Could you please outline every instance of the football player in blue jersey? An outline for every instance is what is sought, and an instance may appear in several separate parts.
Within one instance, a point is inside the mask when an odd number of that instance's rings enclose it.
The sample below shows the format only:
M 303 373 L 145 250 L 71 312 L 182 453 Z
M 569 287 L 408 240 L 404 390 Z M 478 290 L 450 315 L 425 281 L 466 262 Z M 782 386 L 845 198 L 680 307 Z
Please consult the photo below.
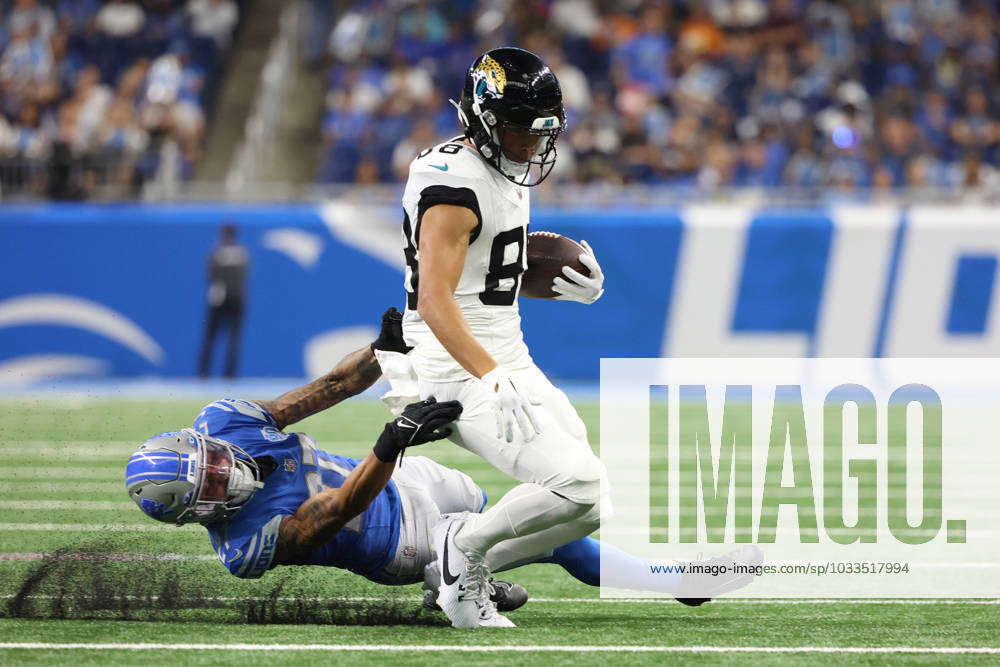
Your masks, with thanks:
M 144 442 L 127 463 L 125 485 L 130 496 L 148 517 L 171 524 L 200 523 L 207 527 L 213 548 L 232 575 L 255 579 L 277 565 L 317 565 L 343 568 L 386 586 L 425 582 L 425 606 L 434 607 L 440 578 L 432 534 L 434 527 L 451 516 L 482 512 L 487 494 L 463 473 L 419 456 L 407 457 L 405 466 L 395 467 L 404 449 L 444 438 L 463 409 L 457 401 L 438 402 L 431 398 L 408 405 L 399 417 L 387 423 L 365 460 L 329 454 L 304 433 L 285 433 L 284 428 L 369 388 L 381 374 L 374 350 L 405 353 L 399 313 L 392 307 L 383 316 L 381 333 L 374 343 L 345 357 L 330 373 L 268 402 L 225 398 L 210 403 L 196 416 L 192 428 L 159 434 Z M 557 563 L 586 584 L 600 585 L 601 546 L 596 540 L 585 538 L 525 560 L 514 539 L 496 546 L 487 555 L 494 573 L 531 562 Z M 606 568 L 604 583 L 614 587 L 669 592 L 684 598 L 685 579 L 677 574 L 653 573 L 646 562 L 604 545 L 603 558 L 612 560 L 621 576 L 610 582 Z M 490 580 L 486 591 L 469 591 L 470 595 L 488 594 L 493 602 L 479 626 L 512 627 L 513 623 L 497 612 L 515 609 L 527 600 L 526 590 L 514 584 Z M 749 577 L 720 577 L 714 588 L 718 594 L 746 584 Z

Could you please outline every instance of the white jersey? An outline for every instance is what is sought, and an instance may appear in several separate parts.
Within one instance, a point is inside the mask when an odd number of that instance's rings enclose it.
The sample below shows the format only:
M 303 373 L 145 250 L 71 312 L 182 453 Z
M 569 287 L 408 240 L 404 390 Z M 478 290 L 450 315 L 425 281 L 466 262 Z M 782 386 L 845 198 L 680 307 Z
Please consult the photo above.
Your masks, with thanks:
M 419 377 L 424 380 L 443 382 L 461 380 L 471 377 L 442 346 L 417 311 L 417 296 L 420 272 L 419 240 L 421 219 L 426 209 L 438 204 L 466 206 L 476 214 L 478 223 L 471 234 L 464 266 L 454 296 L 475 337 L 499 364 L 510 369 L 528 368 L 532 362 L 521 331 L 518 304 L 520 277 L 527 265 L 526 248 L 529 217 L 529 193 L 526 187 L 515 185 L 486 163 L 476 149 L 457 138 L 422 152 L 411 164 L 402 202 L 404 210 L 403 238 L 406 267 L 404 284 L 407 292 L 407 307 L 403 321 L 404 340 L 415 349 L 409 354 Z

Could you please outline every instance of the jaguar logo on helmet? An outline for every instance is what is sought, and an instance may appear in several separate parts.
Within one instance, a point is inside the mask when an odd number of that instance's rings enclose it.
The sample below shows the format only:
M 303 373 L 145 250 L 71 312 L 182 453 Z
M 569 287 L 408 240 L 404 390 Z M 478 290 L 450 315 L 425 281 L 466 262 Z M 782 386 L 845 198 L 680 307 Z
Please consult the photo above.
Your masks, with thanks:
M 507 83 L 507 78 L 506 73 L 501 65 L 495 60 L 487 54 L 483 56 L 479 64 L 474 66 L 473 72 L 473 76 L 476 80 L 475 87 L 475 94 L 480 98 L 488 90 L 496 95 L 502 95 Z

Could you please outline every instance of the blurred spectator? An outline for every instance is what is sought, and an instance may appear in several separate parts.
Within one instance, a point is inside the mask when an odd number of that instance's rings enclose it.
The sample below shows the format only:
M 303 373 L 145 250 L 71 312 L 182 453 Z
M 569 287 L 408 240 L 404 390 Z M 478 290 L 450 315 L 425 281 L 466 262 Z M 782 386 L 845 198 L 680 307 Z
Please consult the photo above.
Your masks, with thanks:
M 0 177 L 6 190 L 50 191 L 57 198 L 87 197 L 96 187 L 111 186 L 111 196 L 135 195 L 149 179 L 168 181 L 189 177 L 200 154 L 204 135 L 205 111 L 221 56 L 219 45 L 227 45 L 237 18 L 234 1 L 121 0 L 14 0 L 0 18 L 0 161 Z
M 713 57 L 721 55 L 725 41 L 725 34 L 714 22 L 706 7 L 701 2 L 696 2 L 692 6 L 688 17 L 682 25 L 680 31 L 679 48 L 688 53 Z M 648 30 L 663 32 L 662 20 L 657 16 L 650 16 L 648 11 L 642 18 L 642 23 Z M 652 17 L 653 25 L 647 23 Z
M 94 20 L 98 32 L 94 50 L 103 76 L 109 80 L 116 80 L 124 63 L 131 61 L 141 51 L 141 31 L 145 23 L 145 13 L 139 4 L 130 0 L 110 0 L 97 14 Z
M 187 11 L 191 18 L 191 32 L 194 37 L 211 39 L 219 51 L 224 50 L 228 46 L 233 30 L 238 22 L 238 6 L 231 0 L 190 0 L 187 7 Z
M 841 5 L 825 0 L 809 2 L 806 12 L 809 35 L 809 43 L 815 45 L 817 52 L 814 64 L 833 71 L 849 69 L 854 56 L 854 40 L 850 30 L 850 19 L 847 11 Z
M 615 68 L 616 83 L 619 87 L 638 86 L 654 96 L 659 97 L 667 93 L 672 83 L 668 66 L 668 61 L 671 51 L 671 41 L 667 33 L 667 12 L 662 6 L 650 5 L 642 13 L 636 26 L 629 26 L 628 30 L 631 34 L 624 36 L 613 51 L 612 61 Z
M 825 177 L 821 157 L 818 151 L 812 127 L 806 122 L 798 125 L 794 135 L 794 149 L 784 172 L 783 182 L 794 187 L 807 188 L 815 188 L 823 184 Z
M 316 50 L 326 44 L 329 82 L 322 128 L 324 154 L 317 178 L 324 182 L 393 182 L 403 177 L 408 160 L 425 145 L 460 132 L 449 98 L 458 99 L 467 66 L 482 51 L 506 43 L 537 51 L 562 80 L 568 120 L 552 182 L 677 184 L 708 188 L 736 186 L 858 189 L 912 187 L 990 188 L 1000 162 L 1000 10 L 995 2 L 946 0 L 700 0 L 607 2 L 603 0 L 456 0 L 371 0 L 360 2 L 310 2 L 309 51 L 311 62 L 321 62 Z M 190 177 L 204 141 L 205 113 L 218 79 L 219 63 L 239 19 L 238 0 L 7 0 L 0 35 L 0 158 L 45 160 L 57 145 L 86 176 L 77 180 L 83 189 L 98 172 L 135 187 L 149 179 Z
M 420 151 L 437 143 L 439 139 L 435 131 L 434 124 L 428 120 L 419 120 L 413 127 L 408 136 L 397 144 L 392 155 L 392 167 L 394 176 L 400 180 L 405 180 L 410 164 Z
M 23 106 L 16 123 L 12 128 L 11 139 L 12 154 L 30 158 L 40 158 L 45 156 L 48 152 L 52 142 L 54 133 L 51 124 L 43 122 L 38 104 L 28 103 Z
M 12 33 L 12 39 L 0 57 L 0 84 L 4 92 L 4 111 L 17 113 L 21 104 L 30 101 L 36 101 L 37 88 L 46 84 L 51 77 L 53 68 L 51 53 L 48 42 L 38 36 L 36 27 L 30 23 L 25 23 Z
M 411 66 L 403 56 L 396 56 L 393 60 L 382 84 L 383 93 L 386 98 L 396 101 L 402 109 L 408 110 L 425 103 L 433 93 L 433 81 L 427 70 L 423 68 Z
M 995 193 L 1000 186 L 997 169 L 991 165 L 984 164 L 977 151 L 971 151 L 965 154 L 960 164 L 952 166 L 953 174 L 951 178 L 952 184 L 960 188 L 970 190 L 979 190 Z
M 64 108 L 72 109 L 76 117 L 76 131 L 71 144 L 75 151 L 82 153 L 90 148 L 103 121 L 108 107 L 111 101 L 111 93 L 107 86 L 101 84 L 99 69 L 93 65 L 89 65 L 82 70 L 78 77 L 74 95 L 66 103 Z
M 728 143 L 721 139 L 717 139 L 708 145 L 703 163 L 697 177 L 697 185 L 702 188 L 712 189 L 732 186 L 734 182 L 736 161 L 733 152 Z
M 926 94 L 923 105 L 918 111 L 916 119 L 922 138 L 929 148 L 939 155 L 945 155 L 949 148 L 949 133 L 951 126 L 952 116 L 947 97 L 938 91 L 931 91 Z
M 964 96 L 962 115 L 951 124 L 951 136 L 960 149 L 983 152 L 991 150 L 1000 139 L 1000 126 L 995 113 L 991 113 L 988 99 L 985 92 L 982 88 L 975 86 L 967 90 Z
M 9 34 L 15 34 L 26 30 L 30 34 L 45 42 L 52 38 L 56 25 L 55 16 L 50 8 L 39 4 L 38 0 L 15 0 L 13 7 L 5 23 Z
M 775 47 L 782 48 L 792 48 L 804 38 L 804 30 L 799 7 L 807 3 L 798 3 L 794 0 L 770 0 L 766 20 L 754 31 L 755 39 L 759 48 Z
M 763 0 L 709 0 L 708 5 L 709 11 L 716 24 L 728 30 L 750 28 L 758 26 L 767 18 L 767 3 Z
M 136 35 L 141 29 L 145 21 L 145 13 L 139 4 L 130 0 L 110 0 L 97 14 L 95 21 L 98 30 L 112 38 L 126 38 Z
M 576 66 L 566 61 L 561 49 L 546 49 L 542 50 L 542 57 L 556 75 L 559 80 L 567 113 L 572 116 L 577 112 L 586 112 L 591 105 L 591 95 L 590 86 L 586 74 Z
M 455 7 L 423 0 L 393 13 L 384 2 L 356 3 L 336 14 L 329 37 L 331 69 L 328 111 L 323 127 L 327 151 L 319 176 L 322 181 L 401 180 L 415 152 L 459 129 L 445 99 L 458 98 L 466 67 L 479 52 L 505 43 L 539 52 L 561 79 L 569 122 L 551 182 L 677 184 L 704 188 L 785 186 L 855 192 L 868 187 L 982 187 L 991 183 L 1000 159 L 998 6 L 988 2 L 885 0 L 867 3 L 823 0 L 696 0 L 608 3 L 597 0 L 528 0 L 519 3 L 466 0 Z M 484 38 L 474 45 L 471 33 Z

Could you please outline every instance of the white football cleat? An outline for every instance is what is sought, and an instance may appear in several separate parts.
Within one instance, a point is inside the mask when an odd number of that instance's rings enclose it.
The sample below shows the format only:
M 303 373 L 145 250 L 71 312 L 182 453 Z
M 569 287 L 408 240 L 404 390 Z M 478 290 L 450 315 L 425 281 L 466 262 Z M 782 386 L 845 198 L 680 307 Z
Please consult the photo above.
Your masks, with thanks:
M 455 535 L 464 523 L 466 514 L 460 514 L 442 519 L 433 529 L 434 544 L 438 555 L 438 568 L 441 578 L 437 602 L 456 628 L 495 627 L 514 627 L 514 623 L 497 613 L 495 605 L 490 599 L 489 570 L 480 553 L 464 553 L 454 542 Z
M 491 602 L 487 605 L 480 607 L 480 618 L 478 627 L 496 627 L 509 628 L 518 627 L 509 618 L 497 612 L 495 604 Z

